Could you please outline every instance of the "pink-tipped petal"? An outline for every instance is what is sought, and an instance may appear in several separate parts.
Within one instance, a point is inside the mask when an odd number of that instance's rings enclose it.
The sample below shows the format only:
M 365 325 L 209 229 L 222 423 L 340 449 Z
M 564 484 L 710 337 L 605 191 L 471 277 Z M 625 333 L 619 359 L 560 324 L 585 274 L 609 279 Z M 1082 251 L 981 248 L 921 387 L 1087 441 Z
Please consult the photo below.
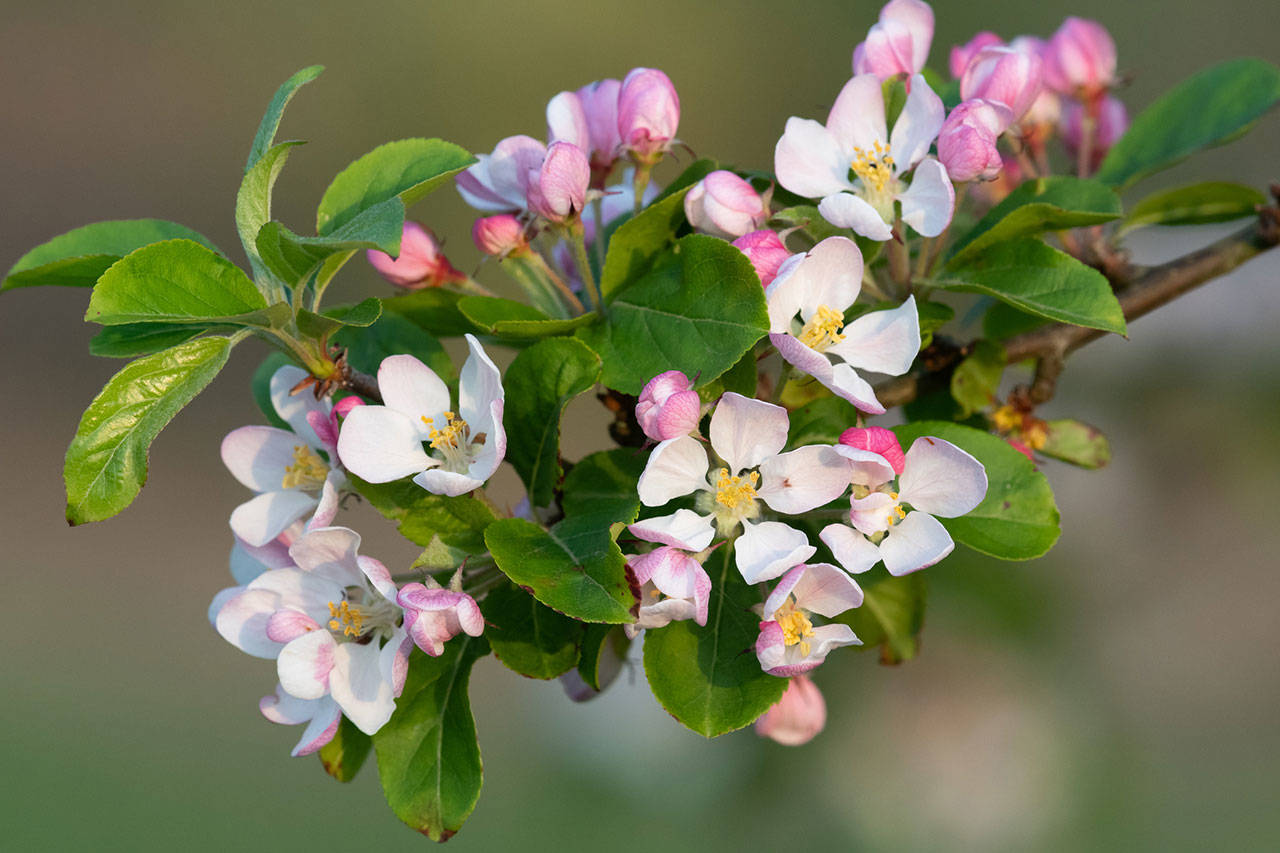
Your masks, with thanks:
M 944 526 L 935 518 L 925 512 L 911 512 L 900 522 L 891 528 L 879 547 L 887 570 L 891 575 L 900 576 L 934 565 L 954 550 L 954 542 Z
M 791 680 L 781 699 L 770 708 L 755 724 L 755 732 L 762 737 L 767 737 L 782 745 L 797 746 L 807 743 L 823 730 L 826 720 L 826 706 L 822 695 L 810 679 L 799 675 Z
M 277 659 L 277 672 L 281 686 L 289 693 L 301 699 L 317 699 L 329 692 L 329 675 L 334 666 L 335 654 L 339 647 L 330 632 L 317 630 L 303 633 L 284 646 Z
M 729 392 L 721 397 L 712 416 L 709 430 L 711 444 L 716 453 L 728 464 L 733 475 L 744 469 L 757 467 L 765 460 L 781 451 L 786 442 L 789 424 L 786 408 Z
M 682 508 L 670 515 L 641 520 L 630 525 L 628 529 L 631 534 L 642 540 L 671 546 L 692 552 L 701 551 L 709 545 L 714 537 L 714 528 L 709 518 L 702 516 L 691 510 Z
M 835 566 L 825 563 L 815 563 L 807 566 L 792 592 L 795 598 L 796 607 L 829 618 L 834 617 L 850 609 L 858 607 L 863 603 L 863 592 L 848 574 Z
M 890 465 L 893 475 L 902 474 L 905 455 L 897 436 L 890 430 L 883 427 L 872 426 L 863 428 L 852 427 L 844 431 L 839 438 L 839 444 L 847 447 L 871 452 L 883 458 Z M 887 476 L 875 482 L 863 482 L 861 484 L 874 487 L 890 480 L 893 476 Z

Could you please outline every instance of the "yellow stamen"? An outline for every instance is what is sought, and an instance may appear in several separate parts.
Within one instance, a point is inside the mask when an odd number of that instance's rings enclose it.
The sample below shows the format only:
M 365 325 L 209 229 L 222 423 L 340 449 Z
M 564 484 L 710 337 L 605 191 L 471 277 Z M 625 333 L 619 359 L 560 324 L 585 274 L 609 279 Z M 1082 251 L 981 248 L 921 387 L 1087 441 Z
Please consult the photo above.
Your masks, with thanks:
M 1028 418 L 1024 424 L 1022 435 L 1023 442 L 1030 448 L 1034 450 L 1039 450 L 1047 444 L 1048 432 L 1044 422 L 1037 419 Z
M 728 469 L 721 468 L 718 473 L 716 499 L 719 504 L 730 510 L 737 510 L 741 505 L 753 502 L 758 497 L 755 487 L 759 481 L 759 474 L 755 471 L 746 476 L 730 476 Z
M 893 177 L 894 158 L 889 154 L 889 149 L 876 140 L 872 151 L 867 151 L 861 148 L 855 148 L 851 169 L 869 191 L 875 194 L 883 193 L 887 184 Z
M 434 419 L 422 416 L 421 420 L 428 426 L 430 443 L 432 449 L 447 450 L 459 450 L 468 442 L 470 435 L 470 429 L 467 423 L 453 412 L 446 411 L 442 414 L 446 423 L 443 429 L 436 429 L 433 425 Z
M 843 314 L 823 304 L 804 326 L 798 338 L 805 345 L 819 352 L 823 352 L 828 348 L 844 339 L 841 333 L 844 323 L 844 318 Z
M 294 463 L 286 468 L 282 481 L 282 488 L 287 489 L 299 488 L 305 490 L 313 490 L 321 488 L 328 472 L 328 466 L 317 453 L 305 445 L 295 445 L 293 452 Z
M 1023 422 L 1023 415 L 1008 404 L 995 409 L 991 416 L 991 420 L 998 432 L 1008 433 L 1020 428 Z
M 344 635 L 353 638 L 359 637 L 363 632 L 364 615 L 359 607 L 352 608 L 347 601 L 343 601 L 339 604 L 329 601 L 328 606 L 331 618 L 327 626 L 334 632 L 341 631 Z
M 888 515 L 888 525 L 892 526 L 898 522 L 905 518 L 906 512 L 900 505 L 895 504 L 894 506 Z M 894 494 L 893 496 L 895 500 L 897 496 Z
M 789 598 L 787 602 L 775 615 L 775 619 L 783 631 L 784 635 L 784 642 L 787 647 L 799 644 L 802 655 L 808 655 L 812 646 L 804 639 L 815 635 L 812 623 L 804 612 L 794 607 L 792 602 Z

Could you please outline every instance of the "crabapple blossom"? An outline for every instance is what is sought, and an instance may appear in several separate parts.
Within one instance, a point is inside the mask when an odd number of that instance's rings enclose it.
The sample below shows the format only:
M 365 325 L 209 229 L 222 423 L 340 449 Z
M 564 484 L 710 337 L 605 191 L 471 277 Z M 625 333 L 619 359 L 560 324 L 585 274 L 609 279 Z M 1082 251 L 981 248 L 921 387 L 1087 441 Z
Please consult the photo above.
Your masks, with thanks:
M 442 587 L 429 576 L 426 583 L 409 583 L 400 589 L 396 601 L 404 610 L 404 627 L 415 644 L 426 654 L 437 657 L 443 653 L 445 643 L 462 631 L 472 637 L 481 636 L 484 626 L 484 619 L 474 599 L 461 589 L 461 569 L 447 588 Z
M 490 154 L 476 154 L 477 162 L 455 177 L 455 184 L 459 193 L 470 206 L 481 211 L 497 213 L 519 213 L 526 210 L 531 175 L 537 175 L 546 156 L 546 146 L 541 142 L 526 135 L 516 135 L 501 140 Z
M 313 753 L 331 741 L 336 734 L 341 720 L 342 710 L 330 695 L 315 699 L 300 699 L 286 692 L 278 683 L 274 692 L 262 698 L 259 703 L 259 711 L 271 722 L 287 725 L 307 724 L 298 743 L 291 752 L 291 756 L 297 757 Z
M 502 420 L 505 397 L 500 373 L 473 335 L 467 334 L 470 354 L 460 373 L 458 407 L 451 410 L 448 386 L 429 368 L 412 355 L 394 355 L 384 359 L 378 372 L 378 385 L 385 405 L 365 405 L 351 411 L 343 425 L 336 449 L 345 466 L 364 481 L 382 483 L 413 475 L 414 482 L 432 493 L 456 496 L 479 488 L 494 473 L 505 455 L 506 437 Z M 422 447 L 428 443 L 431 455 Z
M 931 7 L 921 0 L 891 0 L 880 10 L 878 23 L 871 26 L 864 41 L 855 47 L 852 64 L 854 74 L 873 74 L 883 80 L 899 75 L 910 76 L 919 73 L 926 63 L 934 32 L 934 16 Z
M 778 234 L 770 230 L 765 229 L 751 232 L 740 237 L 731 244 L 744 253 L 751 262 L 763 286 L 767 287 L 777 275 L 782 265 L 791 254 Z
M 1004 124 L 1019 120 L 1029 109 L 1039 93 L 1042 85 L 1042 63 L 1038 54 L 1004 46 L 988 46 L 977 52 L 968 63 L 960 82 L 960 93 L 963 100 L 980 99 L 1003 105 L 1011 112 L 1005 120 Z
M 636 162 L 643 165 L 654 165 L 674 142 L 680 116 L 680 104 L 678 94 L 668 76 L 660 70 L 640 67 L 630 71 L 621 83 L 617 101 L 617 129 L 621 148 L 629 153 Z
M 394 285 L 410 290 L 441 286 L 451 283 L 465 280 L 466 276 L 451 265 L 443 253 L 439 241 L 430 230 L 415 222 L 406 221 L 403 228 L 399 256 L 395 258 L 384 252 L 373 250 L 367 250 L 367 259 L 382 277 Z
M 923 236 L 938 236 L 951 221 L 955 199 L 954 189 L 941 163 L 926 154 L 942 126 L 945 111 L 941 100 L 919 74 L 912 78 L 911 90 L 891 134 L 886 134 L 885 107 L 880 80 L 870 73 L 853 77 L 843 88 L 832 107 L 825 125 L 810 119 L 791 117 L 775 149 L 775 169 L 780 185 L 798 195 L 820 199 L 819 212 L 831 224 L 852 229 L 861 236 L 882 242 L 891 238 L 896 204 L 901 205 L 901 220 Z M 904 179 L 911 172 L 910 184 Z
M 807 676 L 800 675 L 792 678 L 782 696 L 754 725 L 755 732 L 762 737 L 767 737 L 782 745 L 797 746 L 807 743 L 824 729 L 827 715 L 825 702 L 820 691 Z
M 834 648 L 861 643 L 849 626 L 837 623 L 815 627 L 810 617 L 813 613 L 830 619 L 863 603 L 863 593 L 850 576 L 835 566 L 823 563 L 798 565 L 786 572 L 765 601 L 755 650 L 763 670 L 775 676 L 790 677 L 802 674 L 819 666 Z
M 1046 85 L 1062 94 L 1074 96 L 1086 101 L 1099 97 L 1115 84 L 1117 59 L 1114 41 L 1104 26 L 1097 21 L 1072 17 L 1067 17 L 1049 40 L 1044 50 L 1044 75 Z
M 997 139 L 1004 129 L 1009 112 L 1004 105 L 978 99 L 961 102 L 947 117 L 937 139 L 938 158 L 953 182 L 960 183 L 975 180 L 991 180 L 999 175 L 1004 160 L 997 147 Z
M 727 170 L 717 170 L 709 174 L 689 189 L 684 199 L 684 210 L 691 225 L 702 232 L 729 240 L 737 238 L 760 227 L 768 217 L 768 211 L 761 197 L 747 181 Z
M 639 521 L 628 526 L 628 531 L 639 539 L 660 545 L 646 554 L 628 556 L 626 561 L 641 588 L 637 622 L 624 625 L 625 635 L 634 639 L 642 629 L 663 627 L 673 621 L 692 619 L 699 625 L 705 625 L 708 613 L 711 581 L 701 564 L 702 554 L 713 538 L 714 532 L 693 510 L 681 509 L 670 516 Z
M 853 241 L 843 237 L 828 237 L 810 251 L 791 258 L 766 290 L 770 327 L 770 340 L 785 360 L 864 411 L 877 415 L 885 411 L 868 382 L 854 368 L 897 376 L 906 373 L 920 348 L 919 320 L 913 296 L 896 309 L 869 312 L 846 325 L 844 312 L 854 303 L 861 288 L 863 265 L 861 252 Z
M 536 171 L 531 168 L 528 180 L 527 199 L 529 210 L 551 222 L 561 224 L 577 218 L 585 207 L 591 172 L 588 160 L 582 149 L 569 142 L 558 141 L 552 143 L 547 149 L 545 158 Z
M 617 115 L 621 82 L 615 79 L 605 79 L 590 83 L 573 92 L 567 91 L 559 93 L 547 105 L 546 114 L 549 142 L 566 141 L 574 144 L 588 154 L 592 175 L 591 185 L 597 189 L 603 186 L 617 158 L 620 142 Z
M 654 441 L 661 441 L 688 434 L 697 430 L 701 414 L 701 400 L 687 376 L 679 371 L 671 370 L 653 377 L 644 387 L 636 405 L 636 418 L 645 434 Z
M 969 42 L 952 47 L 949 56 L 949 68 L 951 76 L 958 80 L 962 77 L 972 58 L 982 49 L 990 46 L 1003 45 L 1003 41 L 998 35 L 990 31 L 980 31 L 971 38 Z
M 851 573 L 862 573 L 882 559 L 889 574 L 899 576 L 933 565 L 953 551 L 954 541 L 936 517 L 951 518 L 966 514 L 980 504 L 987 491 L 987 478 L 983 465 L 956 445 L 935 437 L 919 437 L 906 453 L 894 487 L 892 479 L 855 484 L 849 518 L 852 527 L 841 524 L 828 525 L 820 535 L 840 564 Z

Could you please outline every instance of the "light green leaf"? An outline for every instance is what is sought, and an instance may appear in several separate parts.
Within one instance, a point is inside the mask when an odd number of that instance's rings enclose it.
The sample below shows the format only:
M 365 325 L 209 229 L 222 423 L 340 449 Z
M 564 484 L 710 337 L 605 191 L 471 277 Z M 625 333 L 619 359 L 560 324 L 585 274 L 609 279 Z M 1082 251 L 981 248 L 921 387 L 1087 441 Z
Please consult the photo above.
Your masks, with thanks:
M 645 632 L 643 656 L 645 673 L 653 694 L 666 711 L 691 730 L 706 737 L 715 737 L 747 726 L 779 700 L 789 680 L 764 673 L 753 650 L 759 631 L 759 617 L 750 609 L 761 601 L 760 594 L 743 580 L 732 560 L 732 548 L 726 547 L 709 559 L 712 588 L 707 624 L 701 627 L 689 619 Z
M 584 633 L 584 625 L 560 614 L 542 604 L 520 588 L 505 583 L 490 591 L 480 604 L 486 623 L 484 635 L 495 655 L 506 667 L 526 677 L 545 680 L 555 678 L 573 668 L 578 661 L 579 653 L 578 645 Z
M 1037 450 L 1041 454 L 1067 463 L 1094 470 L 1104 467 L 1110 461 L 1111 453 L 1108 440 L 1102 432 L 1093 426 L 1072 419 L 1060 419 L 1046 422 L 1046 443 Z
M 1280 99 L 1280 69 L 1268 62 L 1254 58 L 1239 58 L 1220 63 L 1197 73 L 1162 96 L 1134 119 L 1127 132 L 1111 147 L 1096 176 L 1101 182 L 1120 187 L 1126 186 L 1148 175 L 1173 165 L 1198 150 L 1227 142 L 1244 132 Z
M 989 300 L 990 306 L 983 315 L 983 336 L 993 340 L 1002 341 L 1045 325 L 1048 321 L 1044 317 L 1024 312 L 1004 302 Z
M 1156 193 L 1141 200 L 1130 209 L 1123 222 L 1122 233 L 1140 227 L 1152 225 L 1190 225 L 1225 221 L 1254 215 L 1256 207 L 1265 203 L 1265 196 L 1255 188 L 1228 182 L 1204 182 Z
M 683 202 L 687 187 L 651 204 L 638 215 L 623 222 L 612 234 L 608 242 L 608 250 L 600 282 L 600 286 L 606 300 L 612 299 L 619 291 L 647 274 L 660 256 L 664 255 L 674 241 L 676 233 L 685 222 Z
M 960 418 L 965 418 L 990 406 L 998 390 L 1006 362 L 1003 347 L 993 341 L 979 340 L 971 353 L 962 360 L 952 373 L 950 384 L 951 395 L 960 406 Z
M 772 215 L 771 221 L 780 225 L 784 228 L 798 227 L 815 243 L 832 236 L 848 236 L 848 230 L 839 228 L 827 222 L 820 214 L 817 207 L 813 205 L 798 205 L 780 210 Z
M 632 521 L 636 516 L 640 505 L 637 487 L 639 477 L 644 470 L 646 456 L 628 448 L 617 448 L 588 455 L 573 466 L 564 479 L 561 507 L 566 516 L 593 515 L 607 519 L 607 524 Z
M 929 281 L 931 285 L 947 290 L 980 293 L 992 296 L 1020 310 L 1052 320 L 1122 334 L 1127 332 L 1123 312 L 1104 275 L 1070 256 L 1032 238 L 1023 238 L 989 246 L 977 255 L 966 256 L 964 264 L 947 268 L 942 277 Z
M 353 250 L 376 249 L 394 255 L 399 255 L 405 215 L 403 203 L 396 197 L 367 208 L 329 235 L 317 237 L 300 237 L 277 221 L 265 223 L 257 235 L 256 245 L 263 262 L 285 283 L 294 286 L 306 279 L 311 272 L 335 254 L 346 253 L 348 257 Z
M 314 65 L 302 69 L 294 74 L 280 86 L 274 94 L 256 132 L 245 168 L 246 173 L 252 169 L 273 145 L 284 111 L 295 93 L 304 85 L 317 78 L 324 69 L 323 65 Z
M 445 841 L 457 832 L 474 808 L 480 794 L 483 776 L 481 758 L 468 696 L 468 682 L 474 663 L 489 651 L 485 639 L 461 635 L 446 643 L 442 656 L 429 657 L 414 648 L 402 694 L 397 700 L 395 714 L 373 737 L 380 780 L 389 806 L 404 823 L 435 841 Z
M 140 219 L 100 222 L 86 225 L 56 237 L 30 250 L 17 261 L 0 284 L 0 291 L 23 287 L 46 285 L 91 287 L 112 264 L 139 248 L 165 240 L 184 239 L 196 242 L 215 252 L 216 248 L 207 238 L 184 226 L 158 219 Z
M 736 364 L 769 329 L 763 290 L 752 266 L 743 254 L 723 240 L 703 235 L 688 235 L 660 257 L 650 271 L 615 294 L 603 322 L 579 329 L 575 335 L 599 354 L 604 362 L 603 383 L 627 394 L 638 394 L 650 378 L 669 369 L 679 369 L 705 386 Z
M 398 196 L 407 208 L 453 176 L 475 162 L 475 158 L 461 147 L 439 139 L 412 138 L 384 144 L 362 156 L 337 175 L 323 195 L 317 211 L 317 234 L 329 235 L 367 209 Z
M 271 268 L 265 263 L 257 244 L 258 234 L 271 219 L 272 198 L 274 185 L 293 148 L 304 143 L 297 141 L 291 141 L 276 145 L 263 152 L 246 171 L 237 194 L 235 215 L 238 234 L 254 275 L 260 281 L 270 281 Z
M 1059 514 L 1048 481 L 1025 456 L 999 437 L 967 426 L 942 421 L 921 421 L 893 428 L 904 448 L 922 437 L 935 437 L 951 442 L 975 457 L 985 467 L 988 483 L 986 498 L 973 510 L 960 518 L 938 518 L 954 539 L 980 552 L 1002 559 L 1023 560 L 1041 556 L 1051 548 L 1060 535 Z
M 507 389 L 504 419 L 508 440 L 506 459 L 513 465 L 525 484 L 532 505 L 538 507 L 550 505 L 561 476 L 559 460 L 561 415 L 570 401 L 593 386 L 600 377 L 601 359 L 585 345 L 571 338 L 549 338 L 536 343 L 518 355 L 505 374 L 503 386 Z
M 130 504 L 147 480 L 149 446 L 164 425 L 214 378 L 227 360 L 232 343 L 229 338 L 209 337 L 185 343 L 129 363 L 111 379 L 86 410 L 66 454 L 64 473 L 67 496 L 67 521 L 73 525 L 110 518 Z
M 896 664 L 914 658 L 918 650 L 918 636 L 923 626 L 926 601 L 926 589 L 924 573 L 919 572 L 900 577 L 891 576 L 880 566 L 867 575 L 859 575 L 859 583 L 864 593 L 864 602 L 860 607 L 846 611 L 835 620 L 850 626 L 863 644 L 864 649 L 880 647 L 882 664 Z
M 382 301 L 375 297 L 370 297 L 353 306 L 336 307 L 321 314 L 299 309 L 296 317 L 298 329 L 304 335 L 324 339 L 346 328 L 365 328 L 377 321 L 382 312 Z
M 332 740 L 321 748 L 317 754 L 326 773 L 340 782 L 349 782 L 353 780 L 365 762 L 372 747 L 372 738 L 361 731 L 345 716 L 340 719 L 339 727 Z

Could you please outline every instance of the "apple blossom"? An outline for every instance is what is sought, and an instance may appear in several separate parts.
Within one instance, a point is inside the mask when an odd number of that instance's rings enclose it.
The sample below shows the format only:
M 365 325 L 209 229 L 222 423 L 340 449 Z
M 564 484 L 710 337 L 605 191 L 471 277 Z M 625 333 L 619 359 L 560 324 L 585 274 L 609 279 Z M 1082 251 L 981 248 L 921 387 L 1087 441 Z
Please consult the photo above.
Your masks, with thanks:
M 914 297 L 909 297 L 900 307 L 884 311 L 872 311 L 845 325 L 844 312 L 854 303 L 860 291 L 863 268 L 862 254 L 854 242 L 844 237 L 828 237 L 810 251 L 791 258 L 766 290 L 770 327 L 770 340 L 785 360 L 864 411 L 877 415 L 885 411 L 870 385 L 854 368 L 892 375 L 906 373 L 920 348 L 919 322 Z
M 473 335 L 467 334 L 470 354 L 460 373 L 458 407 L 451 410 L 448 386 L 429 368 L 412 355 L 394 355 L 384 359 L 378 372 L 378 385 L 385 405 L 365 405 L 351 411 L 343 425 L 336 450 L 345 467 L 365 481 L 381 483 L 412 475 L 415 483 L 433 493 L 455 496 L 477 489 L 494 473 L 505 455 L 506 437 L 502 420 L 505 397 L 500 373 Z M 423 450 L 423 444 L 429 444 L 433 456 Z
M 472 234 L 473 242 L 480 251 L 488 255 L 498 257 L 525 253 L 529 251 L 529 244 L 525 234 L 525 228 L 517 218 L 510 214 L 497 214 L 492 216 L 479 218 L 473 223 Z
M 537 173 L 546 155 L 546 147 L 540 141 L 524 135 L 516 135 L 501 140 L 490 155 L 476 154 L 477 163 L 457 175 L 455 182 L 458 192 L 471 207 L 482 211 L 500 213 L 518 213 L 526 210 L 530 176 Z
M 628 556 L 627 563 L 640 587 L 640 598 L 636 622 L 624 625 L 624 632 L 632 639 L 643 629 L 663 627 L 671 622 L 691 619 L 702 627 L 707 621 L 711 587 L 710 579 L 700 562 L 693 556 L 673 546 L 663 545 L 645 554 Z
M 854 574 L 863 572 L 882 559 L 888 572 L 896 577 L 936 564 L 954 549 L 953 539 L 936 517 L 951 518 L 966 514 L 984 500 L 988 482 L 983 465 L 956 445 L 935 437 L 920 437 L 906 453 L 895 487 L 891 479 L 855 485 L 849 518 L 853 528 L 837 523 L 823 528 L 820 537 L 843 567 Z
M 603 186 L 617 158 L 620 142 L 617 117 L 618 99 L 621 83 L 615 79 L 605 79 L 588 84 L 573 92 L 561 92 L 548 103 L 546 113 L 549 141 L 570 141 L 588 154 L 592 173 L 592 187 L 599 188 Z
M 680 116 L 680 104 L 678 95 L 668 76 L 660 70 L 640 67 L 630 71 L 622 82 L 617 99 L 617 129 L 621 148 L 629 153 L 636 162 L 643 165 L 654 165 L 674 142 Z
M 527 187 L 527 202 L 530 211 L 553 223 L 561 224 L 577 218 L 585 207 L 590 177 L 590 166 L 584 151 L 570 142 L 556 141 L 547 148 L 545 157 L 537 169 L 530 168 Z
M 971 38 L 969 42 L 952 47 L 949 56 L 949 68 L 951 76 L 957 80 L 961 78 L 973 57 L 982 49 L 990 46 L 1001 45 L 1005 42 L 997 35 L 990 31 L 980 31 Z
M 294 757 L 308 755 L 318 750 L 331 741 L 337 732 L 342 713 L 341 709 L 331 696 L 324 696 L 317 699 L 298 699 L 285 691 L 278 683 L 274 693 L 263 697 L 259 703 L 259 711 L 271 722 L 287 725 L 307 724 L 298 743 L 290 753 Z
M 873 426 L 864 428 L 854 427 L 846 429 L 839 437 L 839 444 L 845 446 L 874 453 L 882 457 L 888 464 L 896 476 L 902 473 L 905 459 L 901 446 L 895 434 L 890 430 L 883 427 Z
M 880 10 L 878 23 L 871 26 L 864 41 L 855 47 L 852 65 L 854 74 L 873 74 L 883 80 L 899 75 L 909 76 L 919 73 L 926 63 L 934 32 L 934 16 L 931 7 L 921 0 L 891 0 Z
M 716 169 L 689 189 L 684 198 L 684 210 L 691 225 L 702 232 L 729 240 L 737 238 L 762 226 L 769 215 L 766 205 L 750 183 L 730 171 Z
M 813 120 L 790 117 L 775 150 L 775 169 L 780 185 L 798 195 L 820 199 L 820 214 L 835 226 L 852 228 L 857 234 L 880 242 L 892 238 L 896 202 L 901 205 L 901 219 L 924 237 L 938 236 L 951 221 L 955 199 L 954 189 L 941 163 L 926 155 L 943 122 L 945 109 L 921 75 L 914 76 L 909 94 L 891 134 L 886 134 L 885 107 L 880 80 L 873 74 L 854 76 L 843 88 L 832 107 L 825 126 Z M 903 180 L 908 173 L 913 173 L 909 185 Z
M 1099 101 L 1091 143 L 1091 168 L 1096 169 L 1107 152 L 1128 129 L 1129 121 L 1127 111 L 1123 102 L 1108 94 Z M 1079 151 L 1084 137 L 1084 120 L 1088 107 L 1072 100 L 1063 111 L 1061 125 L 1064 144 L 1073 156 Z
M 960 81 L 960 92 L 962 100 L 981 99 L 1003 105 L 1011 112 L 1003 124 L 1020 119 L 1029 109 L 1039 93 L 1042 85 L 1042 64 L 1039 55 L 1004 46 L 990 46 L 977 51 L 968 64 Z
M 763 286 L 767 287 L 775 278 L 783 264 L 791 254 L 779 235 L 770 230 L 765 229 L 751 232 L 740 237 L 731 244 L 744 253 L 751 262 Z
M 792 678 L 782 696 L 754 725 L 755 732 L 762 737 L 767 737 L 782 745 L 797 746 L 807 743 L 824 729 L 827 715 L 825 702 L 820 691 L 807 676 L 800 675 Z
M 1116 48 L 1112 38 L 1104 26 L 1096 21 L 1068 16 L 1048 41 L 1044 51 L 1044 75 L 1046 85 L 1065 95 L 1071 95 L 1087 101 L 1098 97 L 1116 83 Z
M 671 370 L 653 377 L 644 387 L 637 403 L 635 411 L 637 420 L 645 434 L 654 441 L 662 441 L 697 431 L 701 415 L 701 400 L 687 376 L 679 371 Z
M 997 139 L 1006 126 L 1009 112 L 1004 105 L 978 99 L 963 102 L 953 109 L 944 122 L 937 141 L 938 157 L 953 182 L 960 183 L 976 180 L 991 180 L 998 176 L 1004 161 L 997 147 Z
M 384 252 L 376 250 L 367 250 L 367 259 L 380 275 L 394 285 L 411 290 L 434 287 L 465 280 L 466 276 L 451 265 L 443 253 L 439 242 L 430 230 L 415 222 L 406 221 L 403 228 L 399 256 L 395 258 Z
M 461 589 L 461 569 L 448 588 L 443 588 L 429 576 L 426 583 L 407 583 L 397 594 L 397 603 L 404 609 L 404 627 L 415 644 L 426 654 L 437 657 L 443 653 L 443 644 L 462 631 L 473 637 L 482 635 L 484 619 L 474 599 Z
M 836 623 L 815 627 L 810 617 L 813 613 L 830 619 L 863 603 L 863 593 L 850 576 L 832 564 L 818 563 L 809 565 L 799 564 L 785 573 L 764 603 L 760 633 L 755 647 L 762 669 L 772 675 L 790 677 L 802 674 L 819 666 L 834 648 L 862 644 L 848 625 Z

